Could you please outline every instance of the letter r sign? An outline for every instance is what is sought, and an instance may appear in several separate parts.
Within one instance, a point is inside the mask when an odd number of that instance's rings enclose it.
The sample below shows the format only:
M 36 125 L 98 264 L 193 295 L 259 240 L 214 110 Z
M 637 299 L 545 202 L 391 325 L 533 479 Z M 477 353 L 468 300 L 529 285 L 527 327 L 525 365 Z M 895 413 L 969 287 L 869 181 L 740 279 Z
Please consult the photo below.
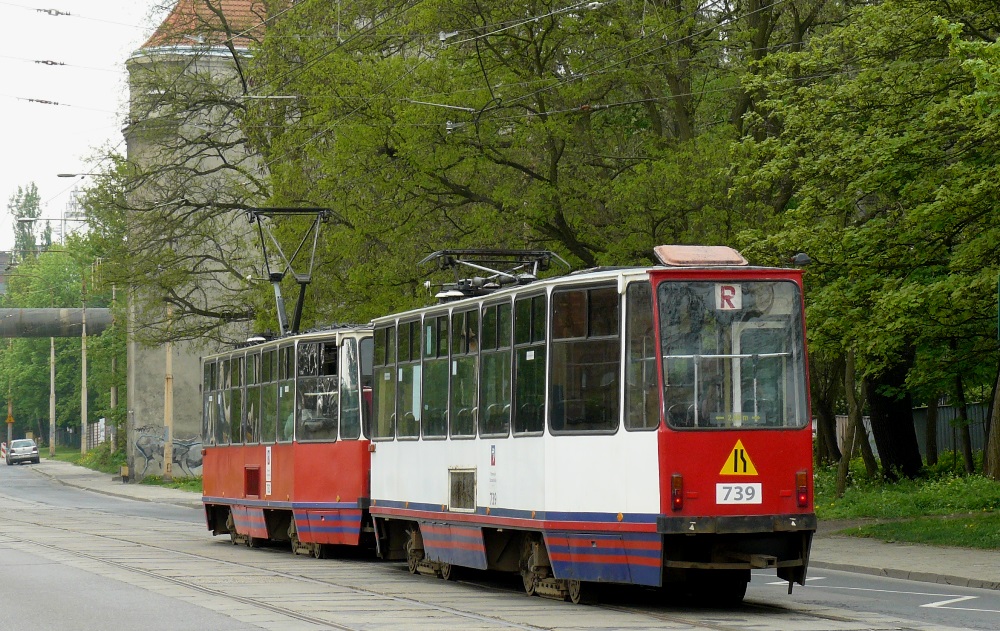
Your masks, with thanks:
M 716 308 L 721 311 L 738 310 L 742 310 L 742 291 L 740 285 L 730 284 L 716 284 L 715 288 Z

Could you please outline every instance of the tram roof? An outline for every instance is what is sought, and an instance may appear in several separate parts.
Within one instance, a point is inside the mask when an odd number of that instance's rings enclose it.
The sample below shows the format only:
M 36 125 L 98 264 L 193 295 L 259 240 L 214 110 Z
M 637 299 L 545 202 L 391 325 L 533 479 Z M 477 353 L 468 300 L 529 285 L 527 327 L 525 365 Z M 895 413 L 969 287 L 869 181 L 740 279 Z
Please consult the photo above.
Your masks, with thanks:
M 672 265 L 600 267 L 574 271 L 566 274 L 536 280 L 528 284 L 504 287 L 486 294 L 457 298 L 443 302 L 377 317 L 372 320 L 374 324 L 421 315 L 428 312 L 436 312 L 464 308 L 470 305 L 486 302 L 494 302 L 505 297 L 538 293 L 552 287 L 566 287 L 604 281 L 628 281 L 647 277 L 652 273 L 661 272 L 681 274 L 689 274 L 693 272 L 710 272 L 714 274 L 733 272 L 740 276 L 756 274 L 779 273 L 783 275 L 797 270 L 786 268 L 771 267 L 734 263 L 735 264 L 711 265 L 684 264 Z
M 271 345 L 286 345 L 290 342 L 301 341 L 314 341 L 320 339 L 328 339 L 333 335 L 370 333 L 372 329 L 371 323 L 365 324 L 340 324 L 312 329 L 294 334 L 256 339 L 252 338 L 246 342 L 235 345 L 229 349 L 205 355 L 204 359 L 231 355 L 243 350 L 256 349 Z

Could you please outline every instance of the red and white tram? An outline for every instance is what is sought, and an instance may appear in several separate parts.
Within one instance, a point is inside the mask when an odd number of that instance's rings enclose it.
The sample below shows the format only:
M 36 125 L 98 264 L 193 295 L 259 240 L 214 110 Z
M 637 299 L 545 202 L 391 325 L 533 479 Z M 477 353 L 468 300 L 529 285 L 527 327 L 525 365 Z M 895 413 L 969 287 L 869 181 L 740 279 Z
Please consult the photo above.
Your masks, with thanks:
M 374 386 L 370 508 L 382 557 L 407 560 L 411 570 L 449 577 L 455 566 L 520 572 L 527 592 L 579 601 L 585 583 L 595 581 L 659 586 L 679 582 L 709 590 L 719 601 L 740 601 L 753 568 L 776 568 L 780 578 L 804 584 L 815 520 L 812 501 L 812 457 L 801 277 L 799 270 L 751 267 L 737 251 L 722 247 L 660 246 L 656 253 L 662 265 L 648 268 L 597 269 L 528 283 L 518 280 L 490 292 L 488 282 L 458 283 L 449 293 L 468 297 L 374 320 Z
M 230 534 L 234 544 L 242 541 L 251 547 L 265 540 L 291 542 L 292 551 L 322 555 L 327 544 L 359 545 L 364 530 L 371 531 L 367 508 L 370 463 L 367 427 L 370 418 L 373 341 L 370 327 L 332 329 L 289 336 L 205 357 L 203 363 L 204 422 L 203 498 L 208 528 L 215 534 Z

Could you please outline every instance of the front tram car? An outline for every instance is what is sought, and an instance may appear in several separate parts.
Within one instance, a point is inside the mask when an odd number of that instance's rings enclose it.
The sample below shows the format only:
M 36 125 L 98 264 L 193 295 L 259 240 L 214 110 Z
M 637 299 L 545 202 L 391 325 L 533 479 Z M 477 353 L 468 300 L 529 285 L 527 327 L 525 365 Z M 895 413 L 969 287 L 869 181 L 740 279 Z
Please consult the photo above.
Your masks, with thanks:
M 371 510 L 382 557 L 407 560 L 410 571 L 452 577 L 455 566 L 520 572 L 527 593 L 579 601 L 589 581 L 676 587 L 724 604 L 742 601 L 752 569 L 775 568 L 780 578 L 803 585 L 815 520 L 812 504 L 811 436 L 800 271 L 750 266 L 737 251 L 724 247 L 660 246 L 655 250 L 662 265 L 650 268 L 597 269 L 509 287 L 375 320 L 374 399 Z
M 289 542 L 293 551 L 322 556 L 328 544 L 358 545 L 371 527 L 367 509 L 370 465 L 368 431 L 371 401 L 372 340 L 370 327 L 332 329 L 287 336 L 203 358 L 203 445 L 203 499 L 208 529 L 215 534 L 229 534 L 234 544 L 243 542 L 252 547 L 267 541 Z

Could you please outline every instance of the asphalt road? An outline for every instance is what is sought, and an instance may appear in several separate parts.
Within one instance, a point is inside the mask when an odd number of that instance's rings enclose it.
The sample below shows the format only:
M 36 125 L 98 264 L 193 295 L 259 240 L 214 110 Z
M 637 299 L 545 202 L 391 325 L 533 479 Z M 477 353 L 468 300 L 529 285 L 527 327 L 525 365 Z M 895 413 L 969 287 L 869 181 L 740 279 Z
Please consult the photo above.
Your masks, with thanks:
M 755 574 L 744 605 L 734 609 L 696 607 L 658 591 L 616 587 L 599 590 L 597 603 L 586 607 L 522 595 L 517 577 L 469 572 L 457 583 L 408 574 L 403 565 L 356 557 L 322 561 L 293 555 L 283 548 L 252 550 L 230 545 L 228 537 L 210 537 L 199 510 L 173 505 L 122 499 L 67 487 L 31 471 L 31 465 L 0 467 L 0 595 L 3 601 L 0 629 L 149 630 L 188 628 L 219 629 L 479 629 L 831 629 L 997 629 L 1000 618 L 1000 592 L 946 586 L 814 569 L 806 586 L 796 586 L 793 595 L 772 573 Z

